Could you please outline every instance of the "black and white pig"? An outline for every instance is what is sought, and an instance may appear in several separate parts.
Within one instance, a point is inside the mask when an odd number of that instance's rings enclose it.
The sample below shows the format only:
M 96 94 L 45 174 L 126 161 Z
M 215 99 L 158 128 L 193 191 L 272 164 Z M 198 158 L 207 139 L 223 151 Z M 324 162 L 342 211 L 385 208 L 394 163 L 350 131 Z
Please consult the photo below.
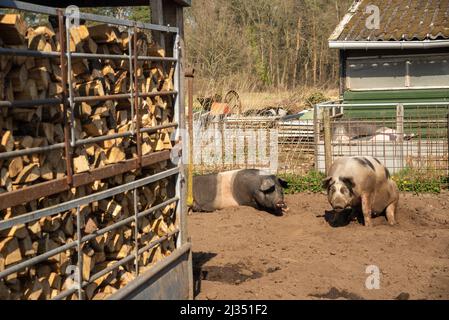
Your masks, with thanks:
M 272 213 L 276 215 L 282 215 L 287 209 L 284 199 L 283 189 L 288 187 L 287 182 L 279 178 L 264 171 L 255 169 L 244 169 L 193 177 L 193 211 L 202 212 L 210 212 L 225 208 L 239 206 L 249 206 Z
M 388 222 L 392 225 L 396 223 L 395 217 L 398 205 L 399 197 L 399 193 L 397 185 L 391 178 L 388 169 L 382 165 L 380 161 L 376 158 L 367 156 L 363 157 L 345 157 L 337 159 L 330 168 L 328 177 L 323 182 L 323 187 L 327 190 L 328 200 L 334 210 L 337 214 L 348 208 L 356 209 L 361 206 L 363 214 L 365 226 L 372 226 L 371 218 L 373 213 L 380 214 L 385 212 Z

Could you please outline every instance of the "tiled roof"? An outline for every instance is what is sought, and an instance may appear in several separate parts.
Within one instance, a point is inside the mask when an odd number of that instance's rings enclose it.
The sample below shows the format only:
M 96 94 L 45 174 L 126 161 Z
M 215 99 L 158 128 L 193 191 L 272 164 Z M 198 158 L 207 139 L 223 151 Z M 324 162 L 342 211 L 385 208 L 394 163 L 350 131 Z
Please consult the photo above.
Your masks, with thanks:
M 449 39 L 449 0 L 356 0 L 347 14 L 331 36 L 330 40 L 335 41 L 410 41 Z M 379 29 L 372 29 L 367 27 L 366 22 L 370 20 L 373 12 L 367 11 L 367 6 L 374 5 L 379 8 L 380 18 Z

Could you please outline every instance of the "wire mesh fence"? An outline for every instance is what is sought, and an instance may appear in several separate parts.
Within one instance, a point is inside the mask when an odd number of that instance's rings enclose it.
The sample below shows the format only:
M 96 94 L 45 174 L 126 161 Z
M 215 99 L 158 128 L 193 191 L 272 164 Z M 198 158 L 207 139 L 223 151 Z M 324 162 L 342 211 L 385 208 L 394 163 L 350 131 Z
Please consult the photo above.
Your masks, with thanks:
M 317 117 L 318 127 L 330 127 L 327 136 L 325 130 L 320 130 L 316 137 L 317 146 L 316 159 L 316 166 L 318 170 L 325 171 L 327 166 L 337 157 L 369 155 L 377 158 L 389 169 L 392 174 L 404 177 L 443 181 L 447 179 L 449 166 L 448 157 L 448 145 L 449 131 L 448 116 L 449 104 L 441 103 L 418 104 L 414 103 L 404 104 L 380 104 L 360 105 L 352 104 L 342 105 L 335 103 L 328 103 L 316 106 L 317 112 L 323 116 Z M 337 106 L 344 106 L 344 111 L 338 117 L 326 117 L 326 113 Z M 327 125 L 325 119 L 329 119 Z
M 195 172 L 200 174 L 230 170 L 252 168 L 262 169 L 275 173 L 286 173 L 305 174 L 314 168 L 314 127 L 313 119 L 301 120 L 297 115 L 286 117 L 227 115 L 214 116 L 208 113 L 197 113 L 194 117 L 194 136 L 193 143 Z
M 282 117 L 230 115 L 212 115 L 208 113 L 196 113 L 194 117 L 194 171 L 199 174 L 246 168 L 259 168 L 279 174 L 292 174 L 303 177 L 313 171 L 326 172 L 326 168 L 338 157 L 347 156 L 372 156 L 377 158 L 388 168 L 393 175 L 412 180 L 433 180 L 446 184 L 449 170 L 448 149 L 449 127 L 448 119 L 449 103 L 432 103 L 422 104 L 412 103 L 396 104 L 392 103 L 364 104 L 342 104 L 337 101 L 316 105 L 315 110 Z

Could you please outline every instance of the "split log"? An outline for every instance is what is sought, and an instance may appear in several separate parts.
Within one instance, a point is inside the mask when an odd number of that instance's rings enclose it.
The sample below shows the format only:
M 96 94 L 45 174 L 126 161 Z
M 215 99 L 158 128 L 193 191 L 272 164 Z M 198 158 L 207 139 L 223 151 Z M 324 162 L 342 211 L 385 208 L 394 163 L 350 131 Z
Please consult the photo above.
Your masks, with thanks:
M 0 237 L 14 237 L 18 239 L 24 239 L 29 236 L 28 232 L 25 225 L 21 224 L 23 225 L 16 225 L 14 226 L 10 229 L 4 230 L 0 232 Z
M 54 138 L 55 134 L 54 129 L 55 131 L 55 127 L 53 124 L 49 123 L 41 123 L 40 126 L 41 132 L 46 138 L 49 143 L 52 144 L 54 143 Z
M 61 84 L 62 83 L 56 82 L 51 82 L 50 84 L 49 82 L 48 95 L 51 99 L 52 98 L 63 93 L 63 88 Z
M 0 300 L 10 300 L 12 294 L 10 289 L 2 282 L 0 282 Z M 1 268 L 0 270 L 2 270 Z
M 28 183 L 32 182 L 36 180 L 40 177 L 40 170 L 37 164 L 36 163 L 32 163 L 32 164 L 27 165 L 19 174 L 14 182 L 14 184 L 21 184 Z
M 85 156 L 82 155 L 75 158 L 73 158 L 74 168 L 75 173 L 79 173 L 86 172 L 90 170 L 89 162 L 86 156 Z
M 40 224 L 44 232 L 54 232 L 58 230 L 61 227 L 62 223 L 61 216 L 59 215 L 55 215 L 57 216 L 51 216 L 45 217 L 40 219 Z
M 68 213 L 65 213 L 62 217 L 63 222 L 62 223 L 62 227 L 65 234 L 65 235 L 70 237 L 73 236 L 74 232 L 74 223 L 72 215 L 69 211 Z
M 49 163 L 47 162 L 48 163 L 44 163 L 44 164 L 40 169 L 40 175 L 43 180 L 50 181 L 54 179 L 54 176 L 53 169 Z
M 126 156 L 122 149 L 118 147 L 114 146 L 108 151 L 107 156 L 107 162 L 108 164 L 112 164 L 120 162 L 126 160 Z
M 89 73 L 89 68 L 88 63 L 86 59 L 76 59 L 72 64 L 72 74 L 75 78 L 87 73 Z
M 35 68 L 31 69 L 28 73 L 29 78 L 35 80 L 36 84 L 38 90 L 46 90 L 48 89 L 51 82 L 51 78 L 49 73 L 47 69 L 46 69 L 42 67 L 38 68 Z
M 151 43 L 148 49 L 148 55 L 151 56 L 164 57 L 166 56 L 165 51 L 165 50 L 155 43 Z
M 91 234 L 98 230 L 98 225 L 94 218 L 89 218 L 84 228 L 84 232 L 87 234 Z
M 61 276 L 54 272 L 53 272 L 49 274 L 48 280 L 50 287 L 59 291 L 60 290 L 62 285 L 62 281 Z
M 10 72 L 8 73 L 7 78 L 10 80 L 13 87 L 13 91 L 16 92 L 21 92 L 25 89 L 26 83 L 28 79 L 28 71 L 25 65 L 21 64 L 23 65 L 16 67 L 12 68 Z
M 35 239 L 37 238 L 41 238 L 42 235 L 41 230 L 42 232 L 41 226 L 39 222 L 39 220 L 28 225 L 28 230 Z
M 0 149 L 3 153 L 3 151 L 9 152 L 13 150 L 14 146 L 14 139 L 11 131 L 7 131 L 3 133 L 1 140 Z
M 33 244 L 30 237 L 28 236 L 23 239 L 19 241 L 20 251 L 21 249 L 21 255 L 25 257 L 30 257 L 35 256 L 37 252 L 33 246 Z
M 31 31 L 28 35 L 28 47 L 30 50 L 45 51 L 51 51 L 51 45 L 49 49 L 47 46 L 48 44 L 45 35 L 41 34 L 35 34 Z
M 105 94 L 102 82 L 99 80 L 96 80 L 92 81 L 76 85 L 75 88 L 79 93 L 82 96 L 104 96 Z
M 98 25 L 89 27 L 88 29 L 89 35 L 95 42 L 100 43 L 114 43 L 118 41 L 119 37 L 119 33 L 117 28 L 109 26 L 110 25 L 104 24 L 100 24 Z
M 34 100 L 38 99 L 38 92 L 35 80 L 31 79 L 28 79 L 25 84 L 25 88 L 21 91 L 16 93 L 14 96 L 16 100 Z
M 32 33 L 36 35 L 43 35 L 47 38 L 45 39 L 51 39 L 56 35 L 53 29 L 50 25 L 47 25 L 43 26 L 39 26 L 32 30 Z
M 9 176 L 8 170 L 6 168 L 2 168 L 0 171 L 0 187 L 4 188 L 8 191 L 11 191 L 12 189 L 12 182 Z
M 93 116 L 89 118 L 89 122 L 84 124 L 83 125 L 83 129 L 87 134 L 89 136 L 93 137 L 100 136 L 105 134 L 107 130 L 107 125 L 102 117 L 98 116 Z
M 10 179 L 11 178 L 15 178 L 23 169 L 23 161 L 21 157 L 17 157 L 17 158 L 12 159 L 10 163 L 9 164 L 8 171 Z
M 0 16 L 0 33 L 2 41 L 7 45 L 21 45 L 25 43 L 25 37 L 27 28 L 26 24 L 19 14 L 4 14 Z
M 83 261 L 83 266 L 82 273 L 83 279 L 87 280 L 90 279 L 91 272 L 93 269 L 95 265 L 95 262 L 93 258 L 94 252 L 93 250 L 84 250 L 82 257 Z
M 89 37 L 88 39 L 84 41 L 83 50 L 88 53 L 97 53 L 98 49 L 98 46 L 96 42 Z
M 0 241 L 0 254 L 5 258 L 4 263 L 5 267 L 18 262 L 22 260 L 22 256 L 17 238 L 13 237 L 8 237 Z

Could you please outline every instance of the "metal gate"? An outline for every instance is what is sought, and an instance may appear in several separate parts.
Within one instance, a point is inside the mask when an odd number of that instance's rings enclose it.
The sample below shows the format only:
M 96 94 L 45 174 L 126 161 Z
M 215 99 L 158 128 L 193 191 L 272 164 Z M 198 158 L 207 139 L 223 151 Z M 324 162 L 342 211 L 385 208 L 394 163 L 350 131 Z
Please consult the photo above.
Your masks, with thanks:
M 35 106 L 64 105 L 64 142 L 47 146 L 0 153 L 0 160 L 21 156 L 43 153 L 54 150 L 64 150 L 66 165 L 65 177 L 0 194 L 0 210 L 45 197 L 138 169 L 143 169 L 163 161 L 170 161 L 171 157 L 168 150 L 142 155 L 142 133 L 154 133 L 167 128 L 175 128 L 171 140 L 177 143 L 175 150 L 181 150 L 180 132 L 184 122 L 184 109 L 180 97 L 181 80 L 180 69 L 180 37 L 178 28 L 132 21 L 85 13 L 79 13 L 79 19 L 116 25 L 128 30 L 129 55 L 99 54 L 70 52 L 70 32 L 72 16 L 63 10 L 19 1 L 0 0 L 0 7 L 11 8 L 23 11 L 57 17 L 60 41 L 60 52 L 47 52 L 8 48 L 0 48 L 0 55 L 23 56 L 45 58 L 59 58 L 62 71 L 62 82 L 63 92 L 61 98 L 43 99 L 28 101 L 0 101 L 0 107 L 16 108 Z M 72 288 L 59 293 L 54 299 L 63 299 L 77 292 L 80 300 L 84 298 L 83 290 L 92 282 L 125 264 L 134 261 L 136 279 L 110 297 L 112 299 L 184 299 L 192 297 L 191 247 L 186 235 L 186 215 L 183 164 L 181 156 L 178 162 L 173 164 L 170 169 L 143 177 L 128 183 L 46 208 L 27 213 L 8 219 L 0 220 L 0 231 L 6 230 L 12 227 L 37 221 L 44 217 L 50 217 L 69 210 L 76 210 L 77 227 L 76 240 L 13 265 L 0 272 L 0 279 L 44 261 L 67 250 L 78 250 L 77 271 L 77 280 Z M 73 92 L 72 69 L 72 59 L 109 59 L 121 61 L 128 60 L 130 79 L 130 92 L 103 96 L 75 96 Z M 75 104 L 90 101 L 123 100 L 130 99 L 132 124 L 131 131 L 77 140 L 75 136 L 74 115 Z M 83 261 L 81 254 L 83 244 L 110 231 L 127 226 L 132 230 L 134 238 L 134 251 L 114 264 L 92 275 L 87 279 L 82 279 Z M 124 137 L 134 137 L 137 142 L 137 157 L 79 174 L 73 174 L 72 148 Z M 132 193 L 134 210 L 133 215 L 112 224 L 91 234 L 82 236 L 80 208 L 85 205 L 124 193 Z M 170 62 L 175 64 L 174 91 L 139 92 L 136 73 L 138 61 L 151 61 Z M 169 205 L 175 205 L 176 228 L 157 240 L 139 248 L 138 221 Z M 174 121 L 168 125 L 142 127 L 139 99 L 157 96 L 172 96 L 174 100 Z M 138 56 L 135 34 L 142 30 L 166 32 L 174 37 L 173 57 Z M 144 211 L 139 212 L 137 205 L 137 189 L 165 178 L 172 179 L 174 192 L 171 198 Z M 167 257 L 144 272 L 140 273 L 139 262 L 140 256 L 170 238 L 176 239 L 176 249 Z

